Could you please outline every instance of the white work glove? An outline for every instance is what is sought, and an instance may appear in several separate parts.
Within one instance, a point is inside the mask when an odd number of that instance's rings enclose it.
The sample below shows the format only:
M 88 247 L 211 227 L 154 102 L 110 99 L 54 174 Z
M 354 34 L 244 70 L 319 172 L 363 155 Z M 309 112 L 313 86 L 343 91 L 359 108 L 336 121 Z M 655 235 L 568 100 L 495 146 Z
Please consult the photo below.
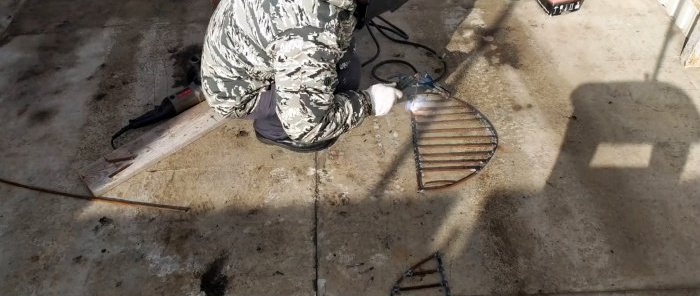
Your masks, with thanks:
M 404 94 L 399 90 L 395 88 L 396 84 L 377 84 L 373 85 L 366 90 L 366 94 L 367 94 L 372 105 L 373 115 L 378 116 L 382 116 L 388 114 L 398 98 L 399 100 Z

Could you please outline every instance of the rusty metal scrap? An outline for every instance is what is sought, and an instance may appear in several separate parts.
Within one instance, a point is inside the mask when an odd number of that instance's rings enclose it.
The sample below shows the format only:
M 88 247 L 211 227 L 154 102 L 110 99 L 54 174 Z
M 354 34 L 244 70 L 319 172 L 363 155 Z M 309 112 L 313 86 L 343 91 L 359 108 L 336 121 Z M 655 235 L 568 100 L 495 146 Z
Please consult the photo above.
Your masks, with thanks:
M 392 288 L 390 296 L 400 295 L 404 292 L 432 289 L 442 293 L 446 296 L 451 296 L 451 291 L 447 279 L 444 268 L 443 260 L 441 254 L 438 252 L 422 260 L 405 271 Z

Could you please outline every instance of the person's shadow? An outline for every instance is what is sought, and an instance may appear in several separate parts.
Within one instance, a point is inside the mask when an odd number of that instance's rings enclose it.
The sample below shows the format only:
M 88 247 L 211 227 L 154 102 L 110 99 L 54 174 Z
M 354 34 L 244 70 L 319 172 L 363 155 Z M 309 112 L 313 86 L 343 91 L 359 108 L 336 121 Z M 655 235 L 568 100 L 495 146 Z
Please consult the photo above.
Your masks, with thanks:
M 549 178 L 549 188 L 543 193 L 561 200 L 567 200 L 581 211 L 587 211 L 587 217 L 599 230 L 597 240 L 608 246 L 613 268 L 631 276 L 650 275 L 664 268 L 665 257 L 675 253 L 689 257 L 687 263 L 700 267 L 700 260 L 691 258 L 691 242 L 678 236 L 690 230 L 677 219 L 698 212 L 690 207 L 700 195 L 700 181 L 688 175 L 688 171 L 699 164 L 689 163 L 691 146 L 700 141 L 700 112 L 685 92 L 670 84 L 650 81 L 584 84 L 573 92 L 571 98 L 574 108 L 556 165 Z
M 464 259 L 472 257 L 467 254 L 484 254 L 482 270 L 473 271 L 481 278 L 493 280 L 497 293 L 551 293 L 641 290 L 675 290 L 698 286 L 697 275 L 685 271 L 700 268 L 698 202 L 700 195 L 700 181 L 695 173 L 700 164 L 692 160 L 691 147 L 700 142 L 700 114 L 690 98 L 683 90 L 666 83 L 646 81 L 583 84 L 574 90 L 571 97 L 574 110 L 568 124 L 557 160 L 542 190 L 533 194 L 526 191 L 498 191 L 487 198 L 476 227 L 464 252 Z

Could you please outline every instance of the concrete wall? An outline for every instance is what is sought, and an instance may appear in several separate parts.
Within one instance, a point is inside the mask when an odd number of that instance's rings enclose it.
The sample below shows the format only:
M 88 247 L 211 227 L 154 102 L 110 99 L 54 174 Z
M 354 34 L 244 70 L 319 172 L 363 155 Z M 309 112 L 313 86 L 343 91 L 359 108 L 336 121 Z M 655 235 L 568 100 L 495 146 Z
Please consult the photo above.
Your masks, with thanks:
M 688 38 L 681 54 L 681 63 L 686 67 L 696 67 L 700 66 L 700 54 L 697 49 L 700 48 L 700 29 L 698 29 L 698 17 L 700 14 L 700 0 L 658 0 L 660 4 L 664 7 L 667 13 L 675 20 L 675 24 L 679 27 L 682 33 Z
M 693 28 L 700 13 L 700 1 L 696 0 L 658 0 L 661 5 L 665 7 L 667 13 L 674 18 L 676 24 L 686 36 L 690 35 Z

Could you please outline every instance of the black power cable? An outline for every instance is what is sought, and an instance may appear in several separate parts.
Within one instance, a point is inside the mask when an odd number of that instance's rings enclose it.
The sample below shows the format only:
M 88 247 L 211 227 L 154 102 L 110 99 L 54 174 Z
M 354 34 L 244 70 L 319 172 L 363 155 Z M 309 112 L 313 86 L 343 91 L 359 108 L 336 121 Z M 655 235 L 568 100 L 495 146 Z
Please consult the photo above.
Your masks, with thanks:
M 447 72 L 447 62 L 433 49 L 425 45 L 419 43 L 408 41 L 409 35 L 401 29 L 381 16 L 377 16 L 375 19 L 369 21 L 367 24 L 367 29 L 376 46 L 377 50 L 375 54 L 368 60 L 362 63 L 362 68 L 373 62 L 378 58 L 381 53 L 381 47 L 376 36 L 372 28 L 374 28 L 386 38 L 396 43 L 412 46 L 427 51 L 430 56 L 435 58 L 441 62 L 442 66 L 438 77 L 433 80 L 438 81 L 443 79 Z M 387 59 L 376 64 L 371 71 L 372 77 L 383 83 L 388 83 L 392 81 L 380 77 L 376 72 L 382 67 L 391 64 L 401 64 L 410 68 L 414 72 L 413 75 L 419 71 L 410 62 L 398 59 Z M 385 25 L 379 24 L 374 21 L 377 19 L 382 21 Z M 397 37 L 390 36 L 390 34 L 391 34 Z

